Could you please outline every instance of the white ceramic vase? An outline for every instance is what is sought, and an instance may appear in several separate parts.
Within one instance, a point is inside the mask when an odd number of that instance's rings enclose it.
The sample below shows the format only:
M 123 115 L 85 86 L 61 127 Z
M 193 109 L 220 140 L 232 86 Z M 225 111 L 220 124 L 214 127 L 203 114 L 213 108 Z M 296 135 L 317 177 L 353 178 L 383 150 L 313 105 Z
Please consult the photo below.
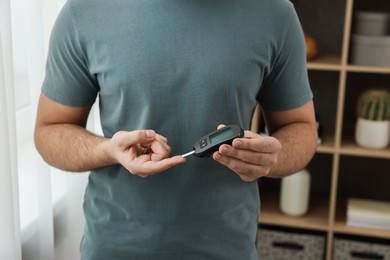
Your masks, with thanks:
M 382 149 L 386 148 L 389 144 L 390 128 L 390 121 L 386 120 L 387 121 L 374 121 L 361 118 L 358 118 L 356 128 L 355 135 L 355 139 L 358 145 L 366 148 L 377 149 Z
M 289 176 L 282 178 L 281 184 L 280 205 L 280 210 L 284 213 L 291 216 L 301 216 L 307 213 L 309 204 L 310 188 L 310 173 L 304 169 Z

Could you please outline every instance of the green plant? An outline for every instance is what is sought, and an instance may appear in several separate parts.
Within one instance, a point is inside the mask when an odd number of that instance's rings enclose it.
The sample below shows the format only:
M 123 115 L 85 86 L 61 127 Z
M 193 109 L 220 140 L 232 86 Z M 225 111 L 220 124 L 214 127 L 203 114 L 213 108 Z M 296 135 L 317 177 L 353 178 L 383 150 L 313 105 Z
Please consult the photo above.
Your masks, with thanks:
M 358 100 L 357 105 L 357 113 L 358 117 L 363 118 L 369 120 L 377 121 L 381 121 L 390 120 L 390 93 L 386 90 L 378 89 L 373 90 L 369 90 L 362 93 Z

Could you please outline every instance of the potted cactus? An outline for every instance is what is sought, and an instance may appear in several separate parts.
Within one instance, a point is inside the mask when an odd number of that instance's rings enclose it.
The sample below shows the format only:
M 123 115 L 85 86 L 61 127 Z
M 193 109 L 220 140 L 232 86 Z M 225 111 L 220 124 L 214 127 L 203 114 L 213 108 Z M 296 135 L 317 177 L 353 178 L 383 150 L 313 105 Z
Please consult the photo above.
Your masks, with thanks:
M 356 142 L 361 146 L 366 148 L 379 149 L 385 148 L 389 145 L 390 125 L 390 94 L 387 90 L 381 89 L 376 89 L 374 90 L 369 90 L 363 93 L 359 98 L 357 104 L 357 115 L 358 117 L 356 126 L 355 137 Z

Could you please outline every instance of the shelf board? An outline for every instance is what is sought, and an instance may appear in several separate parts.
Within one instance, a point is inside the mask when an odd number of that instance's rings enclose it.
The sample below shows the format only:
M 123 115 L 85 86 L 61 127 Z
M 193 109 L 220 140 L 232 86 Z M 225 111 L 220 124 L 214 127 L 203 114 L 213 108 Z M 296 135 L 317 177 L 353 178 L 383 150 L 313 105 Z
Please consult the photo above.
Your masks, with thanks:
M 267 196 L 262 195 L 261 208 L 261 214 L 259 220 L 260 224 L 265 224 L 281 226 L 296 228 L 308 229 L 322 231 L 328 231 L 328 214 L 329 202 L 324 199 L 315 199 L 311 202 L 309 206 L 309 210 L 307 214 L 301 217 L 293 217 L 282 213 L 279 208 L 279 195 L 275 194 L 271 195 L 267 194 Z
M 320 70 L 337 71 L 341 70 L 341 57 L 340 55 L 330 54 L 320 54 L 315 59 L 308 61 L 307 66 L 309 70 Z
M 346 219 L 342 220 L 337 220 L 334 225 L 334 229 L 333 227 L 334 232 L 353 235 L 360 236 L 364 236 L 373 237 L 377 238 L 390 239 L 390 231 L 383 231 L 385 230 L 367 228 L 357 227 L 347 226 L 345 220 Z
M 377 149 L 379 150 L 373 149 L 369 149 L 363 148 L 357 145 L 354 140 L 348 139 L 343 141 L 341 146 L 340 149 L 340 154 L 344 155 L 361 156 L 367 157 L 382 158 L 390 158 L 390 150 L 389 148 L 385 149 Z
M 319 147 L 318 145 L 316 152 L 319 153 L 329 154 L 333 154 L 335 151 L 334 147 L 322 145 L 320 145 Z
M 371 73 L 379 73 L 386 74 L 390 73 L 390 67 L 376 66 L 372 66 L 354 65 L 349 65 L 346 67 L 348 72 L 352 72 Z
M 345 68 L 347 72 L 371 73 L 390 74 L 390 67 L 380 66 L 357 65 L 351 64 L 346 65 L 348 66 L 343 66 L 341 62 L 341 56 L 336 54 L 320 54 L 317 58 L 308 61 L 307 66 L 309 70 L 313 70 L 336 71 L 340 71 Z
M 345 199 L 341 199 L 340 198 L 335 221 L 333 229 L 334 232 L 353 235 L 379 238 L 390 239 L 390 230 L 385 230 L 370 228 L 361 227 L 349 226 L 346 223 L 346 201 Z
M 322 144 L 317 147 L 317 151 L 318 153 L 322 153 L 333 154 L 335 151 L 335 140 L 334 135 L 323 135 L 322 138 Z

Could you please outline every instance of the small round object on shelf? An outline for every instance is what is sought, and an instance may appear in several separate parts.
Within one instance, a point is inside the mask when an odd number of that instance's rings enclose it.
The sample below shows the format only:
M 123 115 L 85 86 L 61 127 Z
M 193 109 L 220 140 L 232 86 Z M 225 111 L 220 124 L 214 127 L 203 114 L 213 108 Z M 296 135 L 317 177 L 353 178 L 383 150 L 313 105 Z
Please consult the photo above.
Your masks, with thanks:
M 311 60 L 315 58 L 316 58 L 317 54 L 318 54 L 318 50 L 317 41 L 311 36 L 305 33 L 304 36 L 305 36 L 306 52 L 307 60 Z

